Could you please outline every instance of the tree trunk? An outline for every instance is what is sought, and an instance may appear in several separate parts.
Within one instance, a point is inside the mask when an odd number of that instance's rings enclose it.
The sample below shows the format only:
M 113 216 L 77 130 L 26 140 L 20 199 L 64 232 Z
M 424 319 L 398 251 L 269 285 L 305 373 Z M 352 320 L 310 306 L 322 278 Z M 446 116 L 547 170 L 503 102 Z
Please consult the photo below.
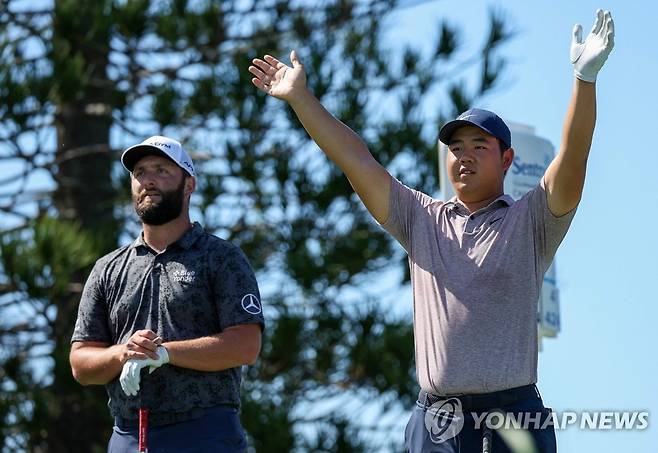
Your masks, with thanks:
M 55 206 L 61 218 L 75 220 L 98 241 L 98 257 L 117 246 L 119 224 L 114 215 L 115 190 L 112 180 L 112 171 L 116 157 L 109 147 L 109 136 L 112 123 L 111 109 L 108 102 L 112 87 L 106 73 L 109 56 L 109 34 L 103 22 L 94 19 L 102 16 L 103 1 L 80 5 L 81 11 L 76 11 L 73 17 L 57 17 L 65 13 L 63 9 L 55 8 L 55 21 L 53 40 L 67 43 L 69 59 L 81 58 L 84 63 L 84 75 L 77 84 L 61 87 L 60 102 L 56 116 L 57 143 L 55 179 L 57 185 L 54 197 Z M 80 451 L 105 451 L 111 430 L 111 421 L 106 404 L 107 396 L 101 386 L 88 387 L 82 390 L 72 376 L 68 355 L 81 292 L 77 290 L 54 302 L 58 309 L 52 324 L 51 338 L 54 342 L 54 358 L 53 382 L 44 395 L 46 435 L 45 443 L 48 453 L 71 452 L 71 446 L 80 445 Z M 87 275 L 78 273 L 71 276 L 72 288 L 81 288 Z M 70 86 L 76 87 L 72 96 Z

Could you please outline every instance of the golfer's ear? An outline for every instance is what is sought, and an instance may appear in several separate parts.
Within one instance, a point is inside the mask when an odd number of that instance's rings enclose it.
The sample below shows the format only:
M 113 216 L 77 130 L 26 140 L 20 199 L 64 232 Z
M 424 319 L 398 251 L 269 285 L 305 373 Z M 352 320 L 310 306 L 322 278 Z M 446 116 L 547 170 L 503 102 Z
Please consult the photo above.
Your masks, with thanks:
M 510 167 L 514 159 L 515 152 L 514 151 L 511 147 L 504 151 L 502 156 L 503 160 L 503 170 L 506 172 Z
M 191 176 L 186 176 L 185 179 L 185 195 L 189 196 L 195 191 L 196 187 L 196 178 Z

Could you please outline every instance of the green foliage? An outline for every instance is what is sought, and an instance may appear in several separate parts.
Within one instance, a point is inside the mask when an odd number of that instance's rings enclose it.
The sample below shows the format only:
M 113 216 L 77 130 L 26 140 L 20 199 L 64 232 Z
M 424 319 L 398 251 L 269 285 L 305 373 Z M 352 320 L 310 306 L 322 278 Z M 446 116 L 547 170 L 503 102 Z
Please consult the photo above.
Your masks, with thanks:
M 98 252 L 94 246 L 93 239 L 81 231 L 78 225 L 48 217 L 42 217 L 35 220 L 31 229 L 4 235 L 0 243 L 0 250 L 5 277 L 9 278 L 9 285 L 35 299 L 44 299 L 58 295 L 70 293 L 69 283 L 71 274 L 88 268 L 98 257 Z
M 492 12 L 486 40 L 455 78 L 443 70 L 459 56 L 459 28 L 442 20 L 430 53 L 410 48 L 399 54 L 384 46 L 385 24 L 399 5 L 393 0 L 309 2 L 184 1 L 59 0 L 41 10 L 19 11 L 18 1 L 8 1 L 0 20 L 0 157 L 24 162 L 25 168 L 0 180 L 14 193 L 0 197 L 0 208 L 23 227 L 0 240 L 0 334 L 2 368 L 0 400 L 0 445 L 68 453 L 82 442 L 92 451 L 103 451 L 110 426 L 101 388 L 82 388 L 71 378 L 67 355 L 81 286 L 93 260 L 140 231 L 129 206 L 128 180 L 117 164 L 118 150 L 152 134 L 168 134 L 181 140 L 194 156 L 200 171 L 193 214 L 207 229 L 242 247 L 257 272 L 264 294 L 267 322 L 258 364 L 245 369 L 242 418 L 254 451 L 383 451 L 390 442 L 374 442 L 365 435 L 367 422 L 342 408 L 330 413 L 304 411 L 351 394 L 354 404 L 364 408 L 374 400 L 390 412 L 411 406 L 415 391 L 411 320 L 390 313 L 379 299 L 388 296 L 372 288 L 392 263 L 405 271 L 400 286 L 409 278 L 403 252 L 370 217 L 344 177 L 309 140 L 290 108 L 253 88 L 247 68 L 252 58 L 268 53 L 285 60 L 290 49 L 296 48 L 307 70 L 309 87 L 328 108 L 363 137 L 374 156 L 396 176 L 430 194 L 438 188 L 436 138 L 439 125 L 495 87 L 505 62 L 498 50 L 511 35 L 501 14 Z M 28 189 L 33 174 L 48 175 L 51 185 L 34 193 Z M 468 70 L 478 80 L 471 88 L 465 81 Z M 434 101 L 438 93 L 444 93 L 439 109 Z
M 53 393 L 52 384 L 56 379 L 54 374 L 61 373 L 60 380 L 71 381 L 70 369 L 60 365 L 68 363 L 68 350 L 53 348 L 53 339 L 56 335 L 56 316 L 58 308 L 50 301 L 60 300 L 73 294 L 78 298 L 82 288 L 75 284 L 75 275 L 83 271 L 87 272 L 98 255 L 98 247 L 93 238 L 74 223 L 45 216 L 36 219 L 26 228 L 3 235 L 0 244 L 1 263 L 5 279 L 1 299 L 0 338 L 3 346 L 0 353 L 0 419 L 4 421 L 0 429 L 6 447 L 12 450 L 36 451 L 48 444 L 49 432 L 44 428 L 52 426 L 53 420 L 60 416 L 62 405 L 73 403 L 78 407 L 66 408 L 66 412 L 89 412 L 88 420 L 108 419 L 98 391 L 76 389 L 79 402 L 71 401 L 62 387 Z M 53 361 L 55 366 L 48 365 L 52 370 L 52 374 L 44 374 L 42 368 Z M 17 432 L 30 434 L 26 438 L 16 437 Z
M 154 94 L 154 98 L 152 110 L 153 119 L 162 126 L 178 122 L 179 117 L 180 107 L 180 95 L 175 89 L 170 86 L 163 86 Z

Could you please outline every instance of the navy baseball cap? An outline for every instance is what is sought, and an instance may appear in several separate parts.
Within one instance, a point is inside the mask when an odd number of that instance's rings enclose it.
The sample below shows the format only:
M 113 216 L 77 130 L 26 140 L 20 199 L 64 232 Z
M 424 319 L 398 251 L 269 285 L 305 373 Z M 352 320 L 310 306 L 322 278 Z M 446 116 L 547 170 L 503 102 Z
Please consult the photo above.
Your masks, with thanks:
M 439 135 L 439 140 L 444 144 L 449 145 L 449 141 L 456 130 L 464 126 L 475 126 L 481 129 L 499 139 L 506 145 L 506 149 L 511 147 L 511 134 L 510 130 L 504 121 L 499 116 L 492 112 L 484 109 L 473 108 L 466 111 L 453 120 L 445 124 L 441 129 Z

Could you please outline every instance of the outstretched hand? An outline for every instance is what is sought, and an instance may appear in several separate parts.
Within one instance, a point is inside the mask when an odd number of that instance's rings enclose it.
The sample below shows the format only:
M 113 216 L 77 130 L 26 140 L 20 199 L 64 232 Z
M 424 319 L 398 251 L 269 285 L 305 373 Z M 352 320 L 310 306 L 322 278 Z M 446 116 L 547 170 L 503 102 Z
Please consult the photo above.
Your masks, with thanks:
M 248 70 L 255 76 L 252 80 L 253 84 L 262 91 L 272 96 L 285 100 L 290 101 L 296 93 L 304 89 L 306 85 L 306 75 L 304 71 L 303 66 L 298 59 L 296 52 L 293 50 L 290 55 L 292 67 L 285 64 L 270 55 L 265 55 L 262 60 L 257 58 L 253 60 L 253 66 L 249 66 Z
M 573 30 L 570 57 L 576 77 L 587 82 L 595 82 L 598 73 L 604 64 L 614 45 L 614 24 L 611 15 L 609 11 L 603 11 L 599 9 L 597 12 L 597 18 L 591 31 L 584 41 L 582 39 L 582 25 L 576 24 Z

